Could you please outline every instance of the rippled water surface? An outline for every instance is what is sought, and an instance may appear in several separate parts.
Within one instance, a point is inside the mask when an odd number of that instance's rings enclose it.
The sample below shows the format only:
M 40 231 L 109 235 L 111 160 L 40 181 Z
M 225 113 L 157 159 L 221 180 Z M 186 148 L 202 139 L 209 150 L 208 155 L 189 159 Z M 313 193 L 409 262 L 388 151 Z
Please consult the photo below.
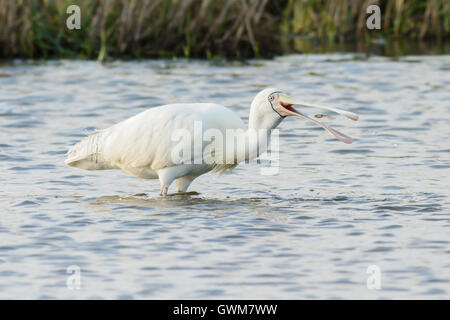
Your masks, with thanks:
M 395 298 L 450 298 L 450 56 L 409 56 L 396 59 L 345 54 L 287 56 L 268 61 L 229 64 L 191 61 L 156 61 L 100 63 L 81 61 L 59 61 L 40 63 L 18 61 L 0 65 L 0 298 Z M 306 101 L 344 107 L 361 115 L 358 123 L 337 117 L 325 118 L 327 122 L 356 139 L 352 145 L 346 145 L 334 139 L 323 130 L 300 119 L 287 119 L 281 124 L 279 173 L 275 176 L 260 175 L 261 164 L 253 163 L 239 166 L 232 174 L 220 176 L 211 173 L 198 178 L 189 188 L 199 194 L 159 198 L 159 181 L 132 178 L 118 171 L 89 172 L 64 166 L 66 149 L 95 128 L 104 128 L 150 107 L 173 102 L 216 102 L 228 106 L 246 120 L 251 100 L 260 89 L 270 86 L 281 88 Z M 367 267 L 377 265 L 381 271 L 381 290 L 369 290 L 366 285 Z M 81 268 L 81 290 L 69 290 L 66 286 L 68 266 Z

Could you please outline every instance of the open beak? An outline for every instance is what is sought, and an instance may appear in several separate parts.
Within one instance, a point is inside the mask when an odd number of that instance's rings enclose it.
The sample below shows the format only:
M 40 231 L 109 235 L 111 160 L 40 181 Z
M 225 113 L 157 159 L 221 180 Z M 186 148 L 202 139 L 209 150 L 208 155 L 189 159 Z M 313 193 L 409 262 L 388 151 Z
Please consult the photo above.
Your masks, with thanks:
M 298 111 L 291 106 L 296 105 L 306 107 L 310 107 L 324 110 L 328 110 L 342 115 L 354 121 L 358 121 L 358 116 L 354 113 L 336 108 L 328 107 L 319 105 L 304 103 L 296 100 L 289 96 L 285 94 L 279 93 L 279 101 L 281 106 L 280 111 L 283 116 L 287 115 L 300 117 L 310 121 L 320 126 L 341 141 L 348 144 L 352 143 L 352 139 L 346 135 L 334 129 L 327 126 L 321 122 L 309 117 Z M 319 115 L 320 118 L 324 115 Z

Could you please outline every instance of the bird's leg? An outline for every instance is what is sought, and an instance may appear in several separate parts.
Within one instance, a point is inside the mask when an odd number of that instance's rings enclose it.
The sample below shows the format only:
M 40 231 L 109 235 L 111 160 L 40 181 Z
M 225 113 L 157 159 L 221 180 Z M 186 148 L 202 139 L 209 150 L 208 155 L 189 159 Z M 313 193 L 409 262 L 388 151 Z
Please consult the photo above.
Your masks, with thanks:
M 159 179 L 161 187 L 161 190 L 160 195 L 164 197 L 167 195 L 170 184 L 175 180 L 176 176 L 174 176 L 174 167 L 167 167 L 169 168 L 165 168 L 158 171 L 157 172 Z
M 177 189 L 178 193 L 186 192 L 193 179 L 187 176 L 186 176 L 176 179 L 177 186 Z
M 168 191 L 168 187 L 163 185 L 161 187 L 160 196 L 165 197 L 167 195 Z

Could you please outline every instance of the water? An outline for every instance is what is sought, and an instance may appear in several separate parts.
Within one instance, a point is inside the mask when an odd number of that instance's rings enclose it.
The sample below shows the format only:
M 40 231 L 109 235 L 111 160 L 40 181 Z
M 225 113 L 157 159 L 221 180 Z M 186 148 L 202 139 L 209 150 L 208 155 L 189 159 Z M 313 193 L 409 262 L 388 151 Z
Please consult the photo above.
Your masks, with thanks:
M 12 62 L 0 66 L 0 223 L 0 298 L 290 298 L 450 298 L 450 89 L 450 56 L 367 57 L 358 54 L 287 55 L 272 61 L 252 61 L 247 64 L 173 61 L 112 62 L 103 65 L 88 61 Z M 281 88 L 306 101 L 343 107 L 360 114 L 359 123 L 336 117 L 324 120 L 356 140 L 351 146 L 340 143 L 323 130 L 300 119 L 286 119 L 281 125 L 279 174 L 275 176 L 260 175 L 260 164 L 241 165 L 230 175 L 207 174 L 195 180 L 190 189 L 200 194 L 160 199 L 158 180 L 140 180 L 116 171 L 88 172 L 64 166 L 66 148 L 96 128 L 104 128 L 150 107 L 171 102 L 217 102 L 228 106 L 247 120 L 250 103 L 255 93 L 268 85 Z M 377 265 L 381 272 L 381 290 L 369 290 L 366 285 L 367 267 Z M 67 268 L 74 265 L 81 269 L 81 289 L 67 289 Z

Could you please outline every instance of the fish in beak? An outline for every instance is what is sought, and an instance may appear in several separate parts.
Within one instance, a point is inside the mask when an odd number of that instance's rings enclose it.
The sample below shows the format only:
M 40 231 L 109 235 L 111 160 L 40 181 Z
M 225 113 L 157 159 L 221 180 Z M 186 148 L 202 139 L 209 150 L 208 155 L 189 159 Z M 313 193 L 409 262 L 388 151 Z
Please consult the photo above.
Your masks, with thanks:
M 296 116 L 310 121 L 320 126 L 341 141 L 348 144 L 352 143 L 352 139 L 346 135 L 334 129 L 327 126 L 321 122 L 315 119 L 309 117 L 293 108 L 293 105 L 296 105 L 304 107 L 308 107 L 331 111 L 344 116 L 354 121 L 358 121 L 358 115 L 352 112 L 347 111 L 336 108 L 329 107 L 313 104 L 306 103 L 296 100 L 289 96 L 279 92 L 278 97 L 277 111 L 283 116 Z M 315 117 L 320 118 L 325 115 L 319 114 Z

